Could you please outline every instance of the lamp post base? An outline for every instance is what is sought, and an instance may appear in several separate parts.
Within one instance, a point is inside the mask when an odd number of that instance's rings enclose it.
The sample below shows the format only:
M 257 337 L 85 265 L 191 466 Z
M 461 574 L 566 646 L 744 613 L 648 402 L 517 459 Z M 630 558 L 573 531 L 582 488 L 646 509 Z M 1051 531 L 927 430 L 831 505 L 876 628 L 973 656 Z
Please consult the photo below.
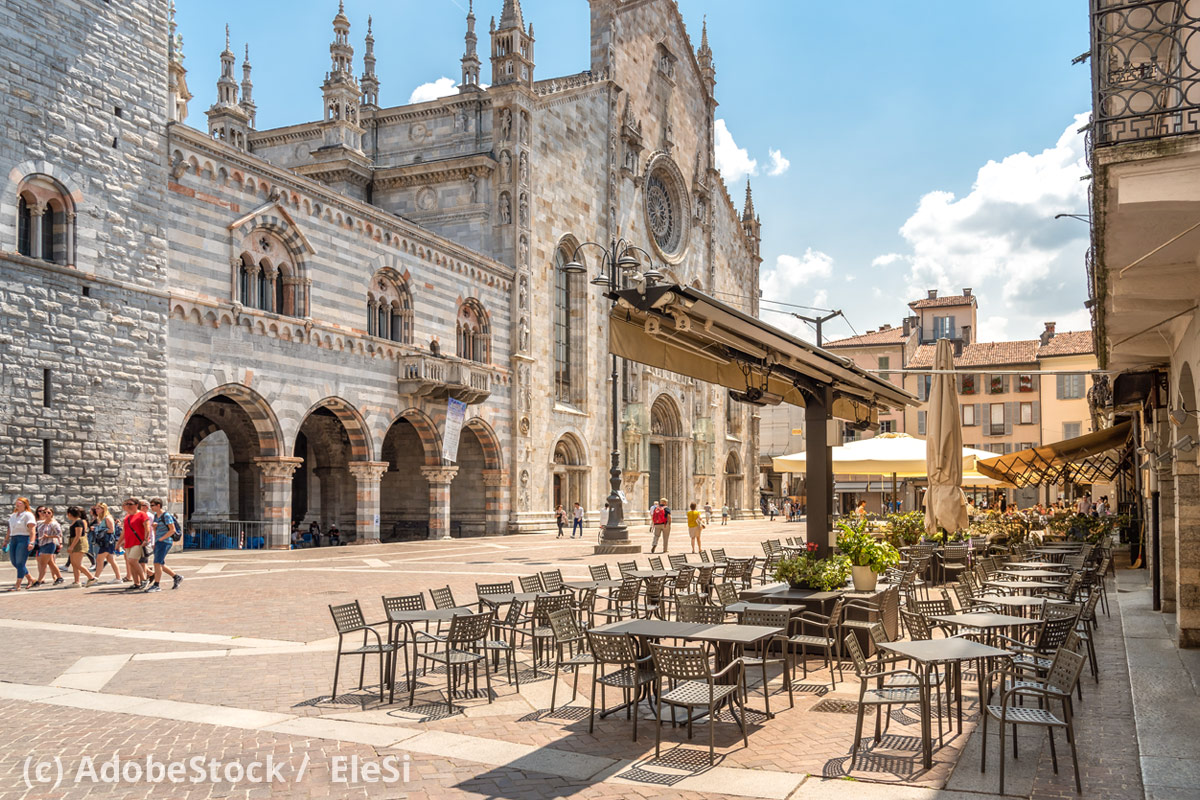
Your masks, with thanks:
M 594 554 L 603 555 L 642 553 L 642 546 L 631 542 L 628 535 L 628 529 L 623 525 L 612 527 L 604 526 L 600 543 L 594 547 Z

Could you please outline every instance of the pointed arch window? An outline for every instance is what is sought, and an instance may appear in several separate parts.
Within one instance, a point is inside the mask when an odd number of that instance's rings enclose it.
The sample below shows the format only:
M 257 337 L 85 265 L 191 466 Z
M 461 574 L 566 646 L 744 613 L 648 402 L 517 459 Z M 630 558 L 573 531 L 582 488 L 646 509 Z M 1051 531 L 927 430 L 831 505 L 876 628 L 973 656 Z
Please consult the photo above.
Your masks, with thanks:
M 411 296 L 405 281 L 390 270 L 382 270 L 373 277 L 367 296 L 367 327 L 369 335 L 404 344 L 413 344 L 413 316 Z
M 459 307 L 456 324 L 456 352 L 459 357 L 482 363 L 488 363 L 491 359 L 491 345 L 490 330 L 485 309 L 474 299 L 463 302 Z
M 294 254 L 285 241 L 273 232 L 263 228 L 256 228 L 244 236 L 240 244 L 240 255 L 234 263 L 232 294 L 234 300 L 246 308 L 287 316 L 304 316 L 306 303 L 306 282 L 299 278 Z
M 586 287 L 584 275 L 574 275 L 564 272 L 563 266 L 580 255 L 576 255 L 577 245 L 573 238 L 566 237 L 556 250 L 553 267 L 554 303 L 552 322 L 553 330 L 553 354 L 555 397 L 556 402 L 581 408 L 586 404 L 586 318 L 585 313 Z

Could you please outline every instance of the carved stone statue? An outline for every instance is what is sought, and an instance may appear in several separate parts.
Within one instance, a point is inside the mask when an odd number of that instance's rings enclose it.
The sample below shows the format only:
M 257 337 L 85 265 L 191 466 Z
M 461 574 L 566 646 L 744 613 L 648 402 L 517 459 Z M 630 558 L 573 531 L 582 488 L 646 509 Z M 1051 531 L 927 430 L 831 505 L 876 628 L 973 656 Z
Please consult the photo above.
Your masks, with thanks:
M 500 113 L 500 132 L 502 140 L 507 140 L 511 137 L 512 119 L 511 110 L 507 108 L 503 108 Z
M 511 169 L 512 165 L 510 152 L 506 150 L 501 153 L 500 160 L 500 183 L 508 183 L 511 179 Z
M 511 223 L 511 212 L 510 199 L 507 194 L 502 194 L 500 200 L 500 207 L 499 211 L 500 215 L 500 223 L 506 225 Z
M 526 275 L 521 275 L 518 284 L 518 308 L 523 311 L 527 309 L 528 303 L 528 281 Z
M 468 181 L 470 188 L 470 201 L 473 205 L 478 202 L 478 179 L 476 175 L 472 173 L 473 174 L 468 175 Z
M 527 197 L 523 192 L 520 199 L 519 218 L 521 227 L 528 227 L 529 223 L 529 209 Z
M 526 152 L 522 151 L 519 157 L 519 179 L 522 184 L 528 183 L 528 160 Z
M 527 352 L 529 348 L 529 324 L 527 319 L 523 317 L 520 322 L 519 331 L 519 350 L 522 352 Z

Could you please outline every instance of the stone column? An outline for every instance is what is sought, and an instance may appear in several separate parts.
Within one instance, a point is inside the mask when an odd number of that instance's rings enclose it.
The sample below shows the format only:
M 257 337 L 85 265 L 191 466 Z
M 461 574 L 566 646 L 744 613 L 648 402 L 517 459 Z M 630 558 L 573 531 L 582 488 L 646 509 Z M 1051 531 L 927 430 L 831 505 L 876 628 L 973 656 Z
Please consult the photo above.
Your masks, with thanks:
M 1176 526 L 1175 483 L 1170 466 L 1159 467 L 1158 474 L 1160 533 L 1160 552 L 1155 554 L 1153 558 L 1161 560 L 1161 564 L 1154 564 L 1155 569 L 1161 569 L 1161 612 L 1166 613 L 1175 613 L 1177 592 L 1176 555 Z
M 256 309 L 260 307 L 259 286 L 259 276 L 261 272 L 261 265 L 253 264 L 248 267 L 248 298 L 242 300 L 246 306 Z
M 272 549 L 289 549 L 290 542 L 292 475 L 303 464 L 303 457 L 255 457 L 252 462 L 262 476 L 262 518 L 268 522 L 266 537 L 268 547 Z
M 1177 641 L 1180 647 L 1200 647 L 1200 469 L 1190 453 L 1181 453 L 1175 462 L 1175 532 Z
M 428 539 L 450 539 L 450 485 L 458 470 L 457 466 L 442 466 L 436 467 L 428 466 L 421 468 L 421 473 L 429 483 L 430 498 L 429 504 Z
M 388 468 L 389 462 L 359 461 L 347 463 L 348 469 L 355 478 L 357 483 L 356 501 L 355 544 L 378 543 L 380 539 L 379 521 L 380 501 L 380 486 L 381 478 Z
M 35 206 L 30 209 L 30 248 L 31 257 L 37 259 L 45 257 L 42 251 L 42 227 L 45 222 L 44 208 Z
M 77 216 L 75 212 L 65 213 L 64 239 L 65 263 L 70 266 L 75 266 L 75 224 Z
M 508 487 L 508 474 L 503 470 L 483 470 L 483 478 L 485 497 L 485 536 L 502 535 L 505 531 L 505 526 L 509 506 Z
M 184 508 L 184 497 L 185 493 L 184 484 L 186 478 L 192 469 L 194 458 L 194 454 L 169 454 L 169 488 L 167 500 L 168 510 L 179 519 L 182 526 L 182 516 Z

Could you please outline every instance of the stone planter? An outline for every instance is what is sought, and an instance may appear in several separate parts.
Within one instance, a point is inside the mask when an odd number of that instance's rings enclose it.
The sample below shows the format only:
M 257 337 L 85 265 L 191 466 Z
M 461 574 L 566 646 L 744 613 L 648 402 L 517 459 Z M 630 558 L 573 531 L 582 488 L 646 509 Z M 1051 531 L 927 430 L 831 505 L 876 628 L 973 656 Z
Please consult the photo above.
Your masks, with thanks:
M 855 591 L 860 592 L 871 592 L 875 590 L 878 578 L 878 574 L 872 570 L 870 566 L 852 566 L 852 578 Z

